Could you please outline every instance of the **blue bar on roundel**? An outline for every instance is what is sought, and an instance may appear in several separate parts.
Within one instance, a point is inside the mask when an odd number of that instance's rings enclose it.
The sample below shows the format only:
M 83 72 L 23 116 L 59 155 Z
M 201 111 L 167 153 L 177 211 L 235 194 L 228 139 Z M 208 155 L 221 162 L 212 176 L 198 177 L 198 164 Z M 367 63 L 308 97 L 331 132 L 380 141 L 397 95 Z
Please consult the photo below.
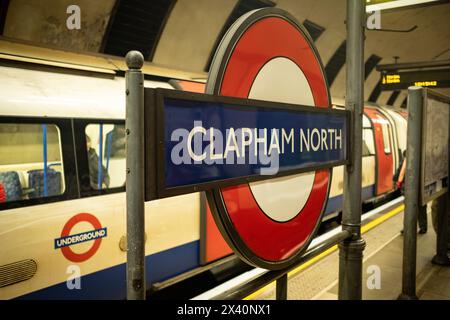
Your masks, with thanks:
M 164 97 L 164 161 L 165 165 L 164 180 L 166 188 L 171 188 L 197 184 L 263 175 L 278 175 L 284 172 L 299 172 L 342 164 L 347 160 L 348 147 L 347 142 L 347 113 L 334 111 L 318 112 L 313 109 L 310 111 L 302 110 L 247 106 L 243 107 L 224 103 L 186 100 Z

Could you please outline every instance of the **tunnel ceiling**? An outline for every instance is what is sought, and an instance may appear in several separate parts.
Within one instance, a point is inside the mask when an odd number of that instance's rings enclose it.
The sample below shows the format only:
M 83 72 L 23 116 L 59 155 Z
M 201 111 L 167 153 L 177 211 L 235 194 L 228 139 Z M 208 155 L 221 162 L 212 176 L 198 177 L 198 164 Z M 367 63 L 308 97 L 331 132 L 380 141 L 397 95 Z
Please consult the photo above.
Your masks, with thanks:
M 340 0 L 151 0 L 103 0 L 99 1 L 75 0 L 0 0 L 0 31 L 4 37 L 27 41 L 40 45 L 52 46 L 71 51 L 84 51 L 122 55 L 129 49 L 139 49 L 144 52 L 146 59 L 157 64 L 188 71 L 207 72 L 214 51 L 225 30 L 240 14 L 252 9 L 264 7 L 277 7 L 286 10 L 303 23 L 313 37 L 324 64 L 331 86 L 332 96 L 339 98 L 345 98 L 345 20 L 346 0 Z M 395 55 L 399 57 L 398 62 L 408 62 L 450 59 L 450 4 L 441 2 L 437 4 L 381 13 L 381 28 L 386 29 L 409 29 L 417 24 L 417 29 L 408 33 L 366 31 L 365 58 L 365 68 L 366 72 L 364 92 L 366 100 L 399 106 L 405 101 L 406 92 L 380 91 L 377 85 L 379 81 L 379 72 L 375 70 L 377 64 L 393 63 Z M 81 11 L 81 29 L 69 30 L 66 26 L 67 6 L 77 4 Z M 450 89 L 439 89 L 440 91 L 450 95 Z

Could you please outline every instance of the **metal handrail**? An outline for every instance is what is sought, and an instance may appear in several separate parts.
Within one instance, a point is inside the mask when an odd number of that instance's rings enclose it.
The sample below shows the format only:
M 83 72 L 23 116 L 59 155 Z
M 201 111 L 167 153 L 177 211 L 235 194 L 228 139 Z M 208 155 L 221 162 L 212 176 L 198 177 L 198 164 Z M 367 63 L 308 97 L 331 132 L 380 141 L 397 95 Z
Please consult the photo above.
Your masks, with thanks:
M 342 230 L 342 231 L 318 244 L 305 252 L 296 263 L 282 270 L 271 271 L 267 271 L 255 278 L 243 284 L 230 289 L 211 298 L 213 300 L 239 300 L 245 297 L 270 283 L 279 279 L 295 268 L 322 253 L 342 241 L 352 236 L 348 230 Z

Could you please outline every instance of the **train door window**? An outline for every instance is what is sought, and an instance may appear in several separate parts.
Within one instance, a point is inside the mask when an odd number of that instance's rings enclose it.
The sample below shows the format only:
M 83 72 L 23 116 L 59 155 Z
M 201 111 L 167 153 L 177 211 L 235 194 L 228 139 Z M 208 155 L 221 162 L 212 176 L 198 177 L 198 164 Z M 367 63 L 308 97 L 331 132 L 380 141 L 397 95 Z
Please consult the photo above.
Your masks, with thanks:
M 375 153 L 374 139 L 373 132 L 372 128 L 368 127 L 370 128 L 363 128 L 363 143 L 362 156 L 367 156 L 374 155 Z
M 126 174 L 125 143 L 125 126 L 117 124 L 88 124 L 85 129 L 87 147 L 90 184 L 93 189 L 100 190 L 121 187 L 125 185 Z
M 385 154 L 390 154 L 391 152 L 390 135 L 389 124 L 384 122 L 381 124 L 383 139 L 384 150 Z
M 62 158 L 61 143 L 59 128 L 53 124 L 0 123 L 0 202 L 8 202 L 48 197 L 63 194 L 65 189 L 64 170 Z

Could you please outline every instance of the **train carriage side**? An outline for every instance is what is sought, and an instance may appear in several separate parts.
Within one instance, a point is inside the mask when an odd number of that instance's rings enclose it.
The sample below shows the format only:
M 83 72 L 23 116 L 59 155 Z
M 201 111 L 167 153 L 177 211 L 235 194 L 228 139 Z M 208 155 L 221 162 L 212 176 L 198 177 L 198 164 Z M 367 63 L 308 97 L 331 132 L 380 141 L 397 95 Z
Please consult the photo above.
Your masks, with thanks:
M 371 105 L 364 108 L 363 120 L 362 165 L 363 169 L 362 174 L 362 202 L 370 202 L 386 196 L 395 190 L 393 178 L 400 165 L 402 158 L 402 154 L 406 147 L 406 112 L 385 107 Z M 325 213 L 325 220 L 337 216 L 342 209 L 343 181 L 344 167 L 340 166 L 333 168 L 333 173 L 330 194 Z
M 123 299 L 126 291 L 125 269 L 126 255 L 126 237 L 124 179 L 125 175 L 124 136 L 124 114 L 125 110 L 124 79 L 86 76 L 78 74 L 64 74 L 39 70 L 28 70 L 15 67 L 0 66 L 0 77 L 2 84 L 0 126 L 0 183 L 3 188 L 0 206 L 0 262 L 1 269 L 0 299 L 29 298 L 87 299 L 94 298 Z M 146 241 L 147 286 L 199 267 L 200 209 L 199 193 L 146 203 Z M 145 80 L 145 86 L 173 88 L 165 82 Z M 78 291 L 74 279 L 81 276 Z
M 363 117 L 362 166 L 364 169 L 362 173 L 362 201 L 368 200 L 374 197 L 375 180 L 376 172 L 375 164 L 376 160 L 374 141 L 373 128 L 369 119 L 365 114 Z M 333 167 L 332 181 L 331 182 L 330 193 L 325 212 L 325 220 L 336 217 L 342 209 L 343 197 L 343 188 L 344 166 Z
M 402 109 L 387 107 L 381 107 L 380 109 L 386 114 L 393 124 L 396 140 L 397 138 L 397 150 L 398 160 L 396 164 L 396 170 L 400 166 L 403 152 L 406 150 L 407 136 L 407 114 L 406 110 Z
M 393 177 L 396 169 L 397 150 L 397 146 L 395 143 L 394 135 L 396 135 L 392 123 L 386 115 L 381 111 L 379 107 L 365 107 L 365 113 L 373 124 L 374 132 L 376 155 L 376 177 L 375 196 L 380 196 L 393 191 L 394 187 Z

